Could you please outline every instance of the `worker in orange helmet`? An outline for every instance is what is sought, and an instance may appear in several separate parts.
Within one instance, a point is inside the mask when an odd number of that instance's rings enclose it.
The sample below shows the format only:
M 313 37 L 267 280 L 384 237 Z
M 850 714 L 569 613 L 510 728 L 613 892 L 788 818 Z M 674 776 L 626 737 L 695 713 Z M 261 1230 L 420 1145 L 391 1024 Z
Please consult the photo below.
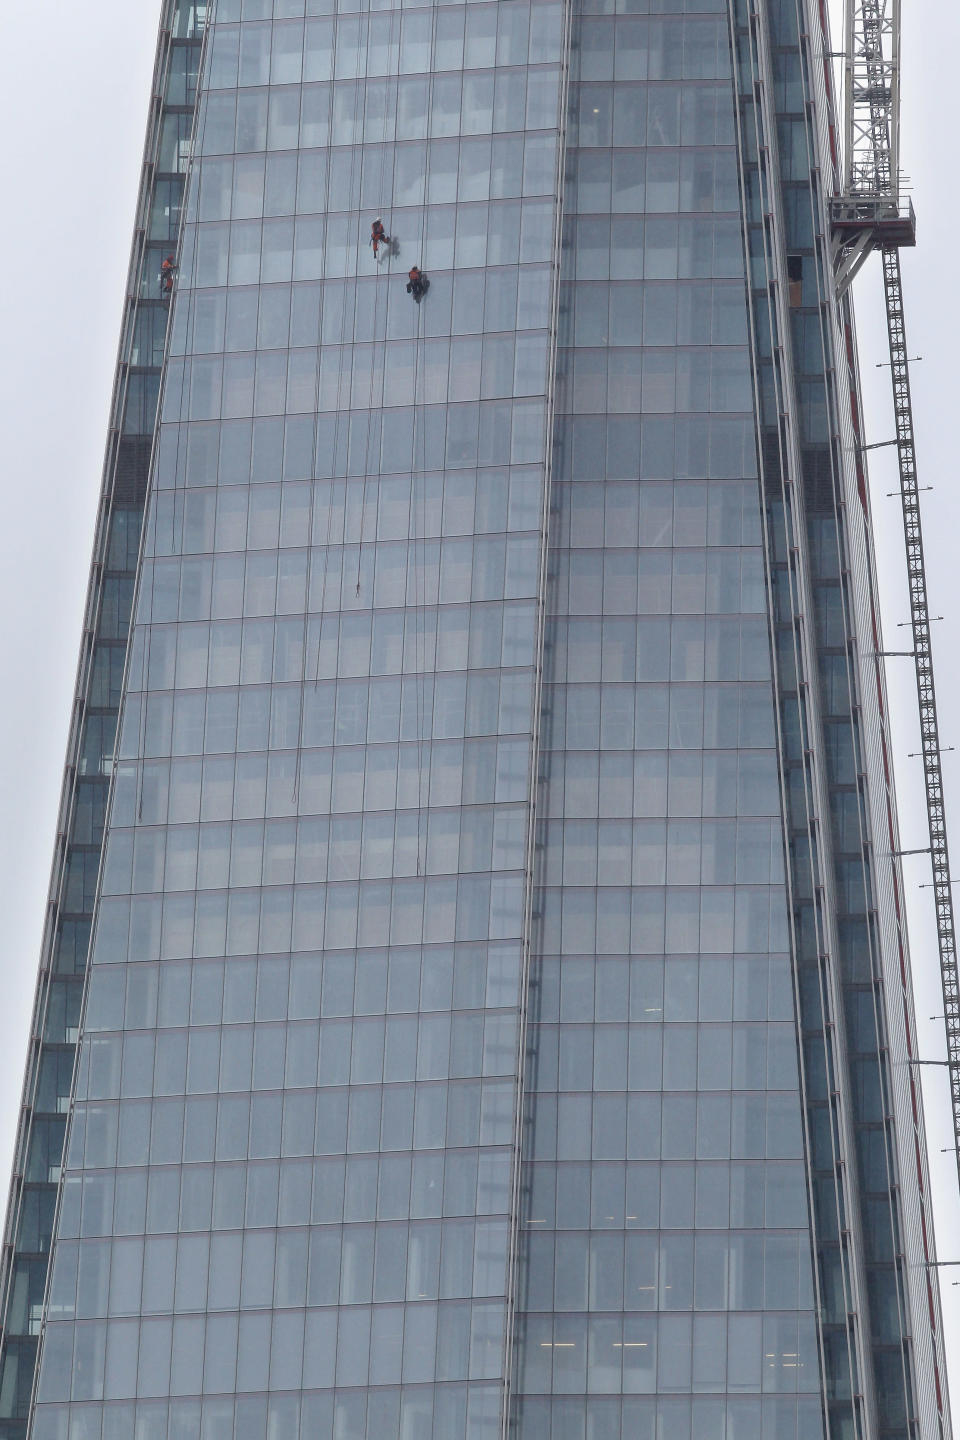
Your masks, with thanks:
M 391 242 L 391 238 L 386 232 L 382 219 L 378 217 L 371 225 L 371 243 L 373 250 L 374 258 L 379 260 L 379 249 L 380 245 L 389 246 Z
M 413 297 L 418 305 L 429 287 L 429 278 L 415 265 L 408 271 L 408 281 L 406 289 Z

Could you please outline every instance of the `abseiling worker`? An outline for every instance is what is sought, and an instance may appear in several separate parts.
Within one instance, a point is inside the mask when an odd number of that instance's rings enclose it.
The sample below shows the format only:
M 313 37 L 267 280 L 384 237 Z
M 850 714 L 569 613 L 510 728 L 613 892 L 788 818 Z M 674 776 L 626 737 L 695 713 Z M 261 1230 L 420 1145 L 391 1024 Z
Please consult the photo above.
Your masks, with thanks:
M 170 253 L 162 262 L 160 270 L 160 276 L 162 291 L 165 295 L 171 294 L 173 289 L 173 280 L 174 274 L 177 268 L 174 255 Z
M 413 296 L 418 305 L 429 287 L 429 278 L 415 265 L 408 271 L 408 282 L 405 290 Z
M 378 217 L 371 225 L 371 243 L 375 260 L 379 258 L 379 249 L 380 245 L 389 246 L 391 238 L 386 232 L 382 219 Z

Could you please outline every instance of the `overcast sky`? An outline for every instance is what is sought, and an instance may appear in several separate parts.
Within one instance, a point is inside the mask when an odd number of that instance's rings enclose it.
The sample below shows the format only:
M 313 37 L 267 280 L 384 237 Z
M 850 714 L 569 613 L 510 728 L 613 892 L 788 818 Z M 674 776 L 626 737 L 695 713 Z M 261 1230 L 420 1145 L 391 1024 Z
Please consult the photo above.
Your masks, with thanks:
M 4 756 L 0 813 L 0 911 L 5 919 L 0 972 L 0 1200 L 12 1152 L 56 818 L 159 15 L 159 0 L 114 5 L 107 13 L 59 0 L 41 10 L 0 0 L 0 184 L 5 216 L 0 231 L 0 667 L 0 755 Z M 919 217 L 919 249 L 904 254 L 909 352 L 925 357 L 912 371 L 921 483 L 934 489 L 923 498 L 928 580 L 933 613 L 945 617 L 934 629 L 942 741 L 959 747 L 944 763 L 954 854 L 960 856 L 960 564 L 960 496 L 956 481 L 958 270 L 956 237 L 960 232 L 960 186 L 950 191 L 942 154 L 950 139 L 940 129 L 957 82 L 952 61 L 960 46 L 960 9 L 954 0 L 905 6 L 902 152 Z M 887 649 L 907 649 L 904 561 L 899 504 L 885 495 L 897 484 L 894 452 L 881 450 L 872 457 L 871 476 Z M 933 1058 L 944 1054 L 942 1001 L 929 889 L 929 861 L 907 859 L 920 1052 Z M 940 1257 L 960 1260 L 960 1202 L 952 1140 L 946 1071 L 927 1067 L 924 1078 Z M 907 754 L 917 749 L 914 677 L 908 661 L 891 660 L 887 667 L 894 712 L 903 847 L 927 844 L 921 766 Z M 857 306 L 869 439 L 884 440 L 893 434 L 888 371 L 873 367 L 887 355 L 879 260 L 872 257 L 858 285 Z M 960 1414 L 960 1278 L 960 1268 L 941 1271 L 955 1404 Z

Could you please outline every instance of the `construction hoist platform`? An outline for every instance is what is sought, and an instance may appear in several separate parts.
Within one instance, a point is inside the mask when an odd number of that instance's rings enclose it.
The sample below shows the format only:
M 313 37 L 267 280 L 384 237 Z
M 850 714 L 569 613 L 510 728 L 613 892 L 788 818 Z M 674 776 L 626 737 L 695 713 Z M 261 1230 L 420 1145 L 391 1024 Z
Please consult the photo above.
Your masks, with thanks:
M 843 172 L 841 193 L 829 201 L 837 289 L 842 295 L 873 250 L 916 245 L 916 222 L 911 202 L 903 210 L 900 200 L 899 133 L 900 88 L 899 79 L 900 0 L 845 0 L 843 67 Z
M 900 68 L 900 0 L 845 0 L 844 73 L 843 190 L 829 203 L 837 290 L 842 295 L 873 250 L 881 251 L 898 460 L 920 725 L 921 744 L 947 1047 L 946 1067 L 949 1076 L 958 1176 L 960 1180 L 960 990 L 931 643 L 931 626 L 926 581 L 899 249 L 917 243 L 913 204 L 901 205 L 899 156 Z

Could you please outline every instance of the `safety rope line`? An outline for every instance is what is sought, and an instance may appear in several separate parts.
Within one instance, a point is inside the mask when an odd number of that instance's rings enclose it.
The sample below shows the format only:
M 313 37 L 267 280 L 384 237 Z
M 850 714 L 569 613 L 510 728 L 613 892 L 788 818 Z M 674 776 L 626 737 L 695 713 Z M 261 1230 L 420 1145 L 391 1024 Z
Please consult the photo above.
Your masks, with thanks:
M 182 435 L 184 427 L 184 401 L 187 388 L 188 362 L 192 384 L 193 349 L 196 327 L 195 291 L 204 172 L 204 148 L 209 108 L 203 88 L 203 67 L 206 51 L 205 39 L 198 64 L 194 110 L 194 128 L 181 197 L 181 231 L 173 242 L 176 262 L 168 304 L 164 351 L 166 357 L 176 330 L 184 233 L 189 220 L 189 181 L 193 164 L 196 159 L 197 194 L 191 276 L 187 293 L 180 389 L 177 400 L 176 437 L 172 486 L 170 494 L 170 557 L 177 557 L 176 517 Z M 151 515 L 144 522 L 153 528 L 149 594 L 138 724 L 137 782 L 137 822 L 143 820 L 145 756 L 155 600 L 159 534 L 160 489 L 155 484 L 147 497 Z M 162 434 L 164 391 L 162 386 L 158 392 L 154 426 L 158 437 Z M 185 502 L 181 512 L 180 557 L 182 561 L 185 517 Z M 135 612 L 131 617 L 131 638 L 136 622 Z
M 418 300 L 414 353 L 413 431 L 408 512 L 405 596 L 410 596 L 410 566 L 413 562 L 415 700 L 417 763 L 417 875 L 424 869 L 424 782 L 427 702 L 427 551 L 426 440 L 419 410 L 422 399 L 421 363 L 422 349 L 422 313 Z M 313 681 L 315 691 L 319 682 L 337 476 L 344 409 L 344 384 L 347 388 L 348 449 L 360 273 L 352 277 L 354 336 L 350 357 L 350 373 L 345 382 L 344 347 L 351 278 L 344 279 L 338 348 L 337 400 L 334 426 L 332 474 L 328 504 Z M 373 427 L 373 403 L 376 386 L 381 280 L 379 265 L 374 282 L 373 328 L 363 464 L 355 593 L 360 596 L 362 581 L 363 547 Z M 315 476 L 311 483 L 301 692 L 293 798 L 298 799 L 301 772 L 308 664 L 309 604 L 313 586 L 315 502 Z M 365 136 L 357 134 L 361 97 L 365 98 L 369 73 L 371 11 L 366 11 L 366 43 L 364 73 L 355 77 L 352 148 L 350 174 L 350 204 L 354 201 L 358 159 L 362 172 Z M 423 205 L 420 244 L 425 247 L 432 147 L 431 123 L 435 74 L 431 68 L 428 86 Z M 399 81 L 399 40 L 396 36 L 397 76 L 389 75 L 385 79 L 382 145 L 386 148 L 391 81 Z M 322 314 L 313 448 L 317 447 L 322 370 Z M 347 509 L 350 463 L 346 454 L 343 479 L 344 529 L 342 553 L 345 557 Z M 391 11 L 388 51 L 392 58 L 398 10 Z M 325 215 L 329 218 L 330 160 L 329 153 L 325 184 Z M 437 18 L 435 6 L 431 18 L 431 53 L 435 53 Z M 377 484 L 374 541 L 378 530 L 381 485 Z M 396 173 L 396 138 L 394 134 L 391 171 L 394 189 Z M 382 479 L 382 424 L 376 479 Z M 433 666 L 435 672 L 438 641 L 436 626 L 433 641 Z M 326 281 L 323 288 L 322 313 L 327 308 L 328 298 Z M 386 359 L 385 340 L 381 384 L 385 383 Z M 418 465 L 418 437 L 422 454 Z
M 304 565 L 303 620 L 300 663 L 301 677 L 298 711 L 298 725 L 291 802 L 297 807 L 299 794 L 300 762 L 304 721 L 304 700 L 306 656 L 308 647 L 308 627 L 313 525 L 315 505 L 315 479 L 319 416 L 320 354 L 320 308 L 318 295 L 318 310 L 316 344 L 316 375 L 313 389 L 314 399 L 312 418 L 308 511 Z M 284 390 L 284 433 L 280 476 L 281 492 L 280 514 L 282 521 L 286 463 L 287 435 L 286 419 L 289 415 L 290 387 L 290 356 L 292 352 L 295 279 L 295 258 L 292 258 L 286 334 L 287 348 L 287 371 Z M 276 597 L 279 586 L 279 555 L 282 544 L 282 538 L 278 543 L 278 567 Z M 294 257 L 296 253 L 296 220 L 294 220 Z M 298 196 L 294 204 L 295 217 L 298 210 Z M 328 188 L 329 163 L 324 188 Z M 260 293 L 258 287 L 258 323 L 259 319 Z
M 352 332 L 355 336 L 358 298 L 358 276 L 345 274 L 338 344 L 337 401 L 335 416 L 330 499 L 324 557 L 314 679 L 314 690 L 318 686 L 322 642 L 323 624 L 326 614 L 326 599 L 332 531 L 333 496 L 335 492 L 338 474 L 341 427 L 344 410 L 342 402 L 344 387 L 344 373 L 343 352 L 346 330 L 346 316 L 352 286 L 353 325 Z M 353 127 L 354 140 L 351 149 L 349 201 L 351 215 L 356 187 L 356 171 L 358 159 L 362 162 L 362 144 L 356 141 L 360 100 L 364 90 L 358 75 L 355 80 Z M 349 422 L 348 418 L 347 445 L 343 468 L 344 526 L 342 550 L 345 543 L 349 462 Z M 352 385 L 353 347 L 351 343 L 350 370 L 346 387 L 347 399 L 349 403 Z M 369 45 L 369 10 L 367 16 L 367 40 Z M 330 168 L 328 164 L 327 187 L 329 192 Z M 324 309 L 328 293 L 324 285 Z M 341 559 L 341 597 L 342 593 L 342 563 Z M 359 194 L 356 205 L 359 210 Z
M 425 534 L 426 522 L 425 496 L 423 500 L 423 525 L 419 528 L 417 521 L 417 450 L 418 428 L 418 404 L 417 396 L 420 385 L 420 354 L 422 327 L 422 311 L 418 303 L 414 369 L 413 423 L 409 508 L 409 512 L 413 518 L 413 533 L 409 539 L 407 556 L 408 576 L 411 551 L 413 556 L 414 624 L 414 673 L 417 769 L 417 849 L 416 872 L 419 877 L 422 870 L 422 800 L 423 734 L 425 727 L 425 691 L 424 687 L 426 655 L 421 628 L 425 622 L 425 552 L 421 554 L 422 565 L 417 561 L 417 530 L 421 527 L 421 534 Z M 421 588 L 423 592 L 423 609 L 421 610 Z M 422 496 L 425 486 L 421 482 L 420 488 Z
M 308 642 L 311 598 L 313 590 L 315 498 L 317 480 L 320 403 L 323 378 L 323 321 L 329 299 L 329 280 L 325 275 L 322 281 L 320 314 L 318 322 L 318 357 L 315 399 L 311 489 L 307 543 L 308 555 L 306 584 L 297 743 L 292 799 L 299 809 L 299 801 L 309 660 Z M 314 694 L 318 690 L 331 548 L 334 501 L 337 487 L 342 412 L 343 378 L 343 355 L 351 277 L 344 273 L 337 350 L 338 361 L 336 405 L 327 508 L 327 523 L 325 537 L 313 685 Z M 348 215 L 352 213 L 358 159 L 362 162 L 362 144 L 357 143 L 359 108 L 363 87 L 359 75 L 354 78 L 353 130 L 348 198 Z M 332 168 L 332 147 L 328 147 L 326 173 L 324 179 L 324 250 L 329 237 L 330 187 Z M 348 454 L 344 466 L 344 527 L 346 522 Z M 355 332 L 357 305 L 357 279 L 353 277 L 353 319 Z M 340 40 L 339 27 L 336 33 L 334 56 L 334 73 Z M 335 103 L 335 87 L 331 87 L 330 108 L 332 114 Z M 351 347 L 351 375 L 346 398 L 350 398 L 353 353 Z M 367 50 L 369 50 L 369 11 L 367 11 Z
M 355 596 L 359 598 L 361 590 L 363 546 L 369 472 L 370 443 L 373 426 L 373 403 L 376 380 L 376 363 L 379 340 L 378 324 L 381 284 L 381 264 L 375 258 L 374 304 L 371 360 L 360 516 Z M 377 504 L 373 539 L 375 548 L 379 516 L 379 482 L 382 477 L 382 430 L 383 392 L 386 381 L 386 329 L 385 325 L 381 379 L 380 428 L 377 461 Z M 386 152 L 389 109 L 388 101 L 390 84 L 399 82 L 399 35 L 397 41 L 397 77 L 388 74 L 384 82 L 383 120 L 381 145 Z M 395 7 L 390 13 L 390 28 L 388 42 L 388 55 L 392 62 L 395 22 L 400 12 Z M 392 152 L 390 199 L 391 212 L 393 205 L 396 158 L 396 140 L 395 133 Z M 391 274 L 391 262 L 394 242 L 392 232 L 386 254 L 388 281 Z M 365 91 L 369 78 L 369 35 L 365 72 Z M 381 182 L 383 166 L 383 156 L 381 162 Z M 393 228 L 391 215 L 391 233 Z
M 303 622 L 301 640 L 301 668 L 295 767 L 291 796 L 292 803 L 299 809 L 299 803 L 309 650 L 309 627 L 315 556 L 314 531 L 316 504 L 320 412 L 323 375 L 322 355 L 323 321 L 327 303 L 327 279 L 322 277 L 317 322 L 317 363 L 314 397 L 308 512 L 306 538 L 306 563 Z M 330 543 L 334 478 L 339 440 L 338 424 L 340 411 L 338 406 L 335 428 L 328 499 L 328 522 L 324 554 L 326 559 Z M 324 183 L 324 248 L 326 247 L 329 212 L 331 157 L 328 149 Z M 341 322 L 340 345 L 342 344 L 345 319 L 346 299 L 344 294 Z M 326 588 L 326 563 L 323 577 L 322 594 Z M 331 94 L 330 104 L 332 109 L 334 101 Z M 318 640 L 318 671 L 320 637 Z M 322 609 L 319 629 L 322 629 Z
M 359 597 L 361 592 L 361 582 L 364 528 L 366 506 L 371 436 L 374 393 L 376 381 L 376 363 L 378 339 L 378 320 L 380 289 L 380 276 L 376 275 L 375 282 L 373 324 L 373 340 L 371 352 L 370 372 L 361 497 L 355 590 L 355 597 Z M 378 459 L 378 479 L 382 466 L 382 425 Z M 385 365 L 381 383 L 381 416 L 382 414 L 382 390 L 385 379 Z
M 423 327 L 421 297 L 414 296 L 417 311 L 414 356 L 414 387 L 411 492 L 410 500 L 416 533 L 417 486 L 419 479 L 420 502 L 420 564 L 417 560 L 417 537 L 415 532 L 412 546 L 414 569 L 414 647 L 416 712 L 417 794 L 417 851 L 416 872 L 419 877 L 426 872 L 425 834 L 428 824 L 428 815 L 433 726 L 433 685 L 430 694 L 430 722 L 431 742 L 428 747 L 426 736 L 428 695 L 427 688 L 427 587 L 426 404 L 421 376 Z M 420 257 L 425 258 L 428 239 L 428 216 L 432 146 L 432 129 L 437 23 L 437 10 L 435 5 L 431 12 L 430 67 L 427 98 Z M 421 441 L 421 464 L 417 463 L 418 430 Z M 424 410 L 420 417 L 417 396 L 419 389 Z M 424 789 L 424 756 L 427 760 L 426 793 Z M 408 542 L 407 564 L 409 568 L 411 546 Z

